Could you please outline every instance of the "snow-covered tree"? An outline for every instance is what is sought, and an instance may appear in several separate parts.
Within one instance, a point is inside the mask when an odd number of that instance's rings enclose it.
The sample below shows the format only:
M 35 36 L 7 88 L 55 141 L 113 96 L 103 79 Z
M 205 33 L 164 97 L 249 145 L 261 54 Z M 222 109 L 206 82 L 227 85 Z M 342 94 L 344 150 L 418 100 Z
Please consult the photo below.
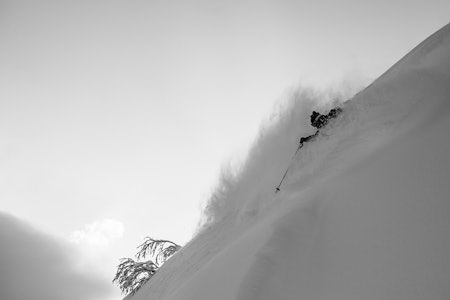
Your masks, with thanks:
M 112 282 L 118 285 L 124 295 L 132 295 L 142 287 L 156 272 L 160 268 L 162 264 L 179 250 L 181 246 L 167 240 L 157 240 L 150 237 L 146 237 L 144 242 L 137 247 L 139 250 L 136 255 L 136 261 L 130 258 L 122 258 L 120 263 L 118 266 L 116 274 Z M 153 259 L 144 260 L 149 256 L 153 258 Z

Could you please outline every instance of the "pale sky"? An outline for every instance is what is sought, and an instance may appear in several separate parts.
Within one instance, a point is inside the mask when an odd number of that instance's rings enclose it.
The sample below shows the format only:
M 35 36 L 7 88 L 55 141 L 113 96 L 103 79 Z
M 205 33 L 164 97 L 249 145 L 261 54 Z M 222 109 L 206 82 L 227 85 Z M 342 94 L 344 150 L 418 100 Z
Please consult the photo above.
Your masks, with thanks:
M 450 21 L 450 2 L 446 0 L 420 1 L 301 1 L 285 0 L 255 1 L 102 1 L 0 1 L 0 210 L 25 220 L 47 234 L 70 240 L 87 253 L 105 253 L 113 260 L 126 256 L 131 257 L 144 236 L 169 239 L 182 244 L 189 240 L 199 219 L 201 203 L 206 200 L 217 179 L 221 166 L 231 158 L 242 155 L 257 133 L 262 120 L 270 114 L 274 104 L 287 90 L 300 84 L 310 84 L 323 88 L 345 80 L 355 85 L 368 84 L 420 42 Z

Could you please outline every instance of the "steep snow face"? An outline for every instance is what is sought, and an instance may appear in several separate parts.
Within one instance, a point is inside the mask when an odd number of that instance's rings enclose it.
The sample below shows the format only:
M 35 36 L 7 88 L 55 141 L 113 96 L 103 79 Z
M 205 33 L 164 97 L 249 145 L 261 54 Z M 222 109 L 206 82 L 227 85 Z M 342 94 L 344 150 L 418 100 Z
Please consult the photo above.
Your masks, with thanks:
M 274 189 L 290 159 L 288 151 L 281 142 L 285 142 L 293 152 L 298 137 L 306 131 L 304 124 L 299 131 L 291 129 L 289 121 L 281 132 L 287 137 L 268 139 L 277 145 L 261 142 L 258 146 L 276 149 L 275 165 L 266 161 L 267 153 L 251 163 L 214 205 L 214 221 L 169 261 L 147 285 L 132 298 L 141 300 L 160 299 L 176 300 L 227 299 L 251 300 L 296 299 L 346 300 L 353 299 L 450 299 L 450 138 L 450 25 L 447 25 L 418 46 L 370 86 L 342 105 L 344 113 L 323 130 L 316 141 L 307 144 L 295 158 L 280 192 L 275 194 Z M 293 107 L 302 111 L 314 106 L 304 103 Z M 248 177 L 252 168 L 258 170 L 257 179 Z M 295 115 L 307 118 L 309 110 Z

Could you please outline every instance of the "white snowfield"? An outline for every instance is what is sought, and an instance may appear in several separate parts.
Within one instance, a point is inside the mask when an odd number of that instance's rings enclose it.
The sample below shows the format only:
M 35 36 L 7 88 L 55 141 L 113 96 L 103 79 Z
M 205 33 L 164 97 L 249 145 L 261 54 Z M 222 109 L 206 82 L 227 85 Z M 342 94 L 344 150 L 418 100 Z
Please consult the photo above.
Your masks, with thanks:
M 450 300 L 450 25 L 447 25 L 423 42 L 367 88 L 341 105 L 344 112 L 323 129 L 317 139 L 306 144 L 294 159 L 280 192 L 275 194 L 275 189 L 295 150 L 301 133 L 307 132 L 310 112 L 313 107 L 308 99 L 292 108 L 296 112 L 257 143 L 240 175 L 215 195 L 208 212 L 212 220 L 192 241 L 166 263 L 146 285 L 131 298 L 135 300 L 378 300 Z

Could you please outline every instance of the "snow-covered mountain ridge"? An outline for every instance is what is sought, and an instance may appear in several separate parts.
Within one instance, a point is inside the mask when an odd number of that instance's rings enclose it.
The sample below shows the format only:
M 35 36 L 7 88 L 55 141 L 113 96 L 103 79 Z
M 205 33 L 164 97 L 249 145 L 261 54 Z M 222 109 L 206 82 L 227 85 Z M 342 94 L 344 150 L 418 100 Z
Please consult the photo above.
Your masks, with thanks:
M 332 300 L 366 299 L 450 299 L 450 138 L 450 23 L 425 40 L 368 87 L 341 105 L 345 112 L 324 129 L 317 140 L 307 144 L 291 162 L 291 157 L 300 136 L 308 132 L 308 116 L 312 109 L 326 110 L 328 106 L 318 106 L 315 96 L 307 92 L 298 92 L 297 100 L 280 119 L 280 123 L 257 142 L 239 176 L 224 181 L 214 196 L 207 211 L 211 221 L 195 238 L 161 268 L 158 272 L 132 299 L 176 299 L 191 300 L 311 299 Z M 280 192 L 275 194 L 275 187 L 287 166 L 293 163 Z

